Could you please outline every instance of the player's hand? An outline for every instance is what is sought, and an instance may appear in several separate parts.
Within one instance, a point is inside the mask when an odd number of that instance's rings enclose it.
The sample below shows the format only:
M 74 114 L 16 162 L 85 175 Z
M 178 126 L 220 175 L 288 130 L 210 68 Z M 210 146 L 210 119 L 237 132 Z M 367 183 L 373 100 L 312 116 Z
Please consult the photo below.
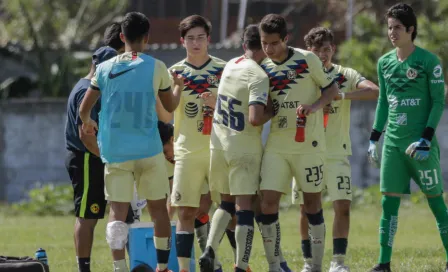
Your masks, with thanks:
M 210 92 L 205 92 L 200 95 L 201 99 L 202 98 L 204 105 L 209 107 L 211 108 L 215 108 L 216 102 L 216 96 L 214 95 Z
M 82 127 L 83 132 L 87 135 L 95 135 L 98 130 L 98 126 L 96 122 L 94 120 L 90 119 L 86 122 L 83 122 Z
M 328 114 L 331 113 L 332 109 L 333 111 L 333 106 L 332 108 L 331 104 L 327 104 L 329 105 L 326 105 L 323 109 L 324 114 Z
M 378 142 L 374 141 L 370 141 L 369 147 L 368 150 L 368 161 L 372 166 L 376 168 L 380 168 L 380 161 L 378 153 Z
M 342 92 L 338 92 L 338 94 L 332 99 L 336 101 L 338 100 L 342 100 L 343 99 L 343 95 Z
M 426 139 L 422 138 L 417 142 L 412 143 L 408 148 L 407 148 L 405 153 L 408 155 L 412 158 L 419 161 L 427 160 L 429 158 L 431 142 Z
M 300 104 L 296 110 L 296 114 L 299 115 L 303 115 L 308 116 L 308 115 L 316 112 L 318 110 L 312 105 L 301 104 L 301 106 Z
M 170 72 L 173 80 L 173 85 L 176 86 L 176 85 L 181 87 L 184 86 L 184 79 L 182 75 L 180 74 L 176 74 L 176 73 L 174 69 Z

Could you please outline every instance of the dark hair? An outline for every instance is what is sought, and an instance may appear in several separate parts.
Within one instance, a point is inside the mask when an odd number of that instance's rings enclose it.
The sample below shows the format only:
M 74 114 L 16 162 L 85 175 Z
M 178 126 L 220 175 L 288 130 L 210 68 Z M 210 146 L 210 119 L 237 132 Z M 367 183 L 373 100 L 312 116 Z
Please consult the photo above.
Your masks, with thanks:
M 259 28 L 260 26 L 260 30 L 268 34 L 275 34 L 275 33 L 279 34 L 281 39 L 285 38 L 287 34 L 287 25 L 286 21 L 281 15 L 275 14 L 269 14 L 265 16 L 264 16 L 260 23 Z
M 310 30 L 304 37 L 305 45 L 310 48 L 313 47 L 320 47 L 322 46 L 324 42 L 330 42 L 333 46 L 334 44 L 334 35 L 332 31 L 330 29 L 322 27 L 315 27 Z
M 159 132 L 162 142 L 163 145 L 167 144 L 173 136 L 174 134 L 174 129 L 173 125 L 169 123 L 165 123 L 161 121 L 158 121 L 158 128 Z
M 258 25 L 254 24 L 251 24 L 246 27 L 244 31 L 242 36 L 243 42 L 249 50 L 261 50 L 261 42 L 259 30 Z
M 411 6 L 408 5 L 403 3 L 400 3 L 390 7 L 386 13 L 386 19 L 391 18 L 398 20 L 406 27 L 406 31 L 408 31 L 411 26 L 414 26 L 414 30 L 412 34 L 412 40 L 413 42 L 417 35 L 417 19 L 415 14 Z
M 188 17 L 187 17 L 180 22 L 179 26 L 179 30 L 182 38 L 184 38 L 187 32 L 192 29 L 196 27 L 202 27 L 205 31 L 208 37 L 210 35 L 212 28 L 211 23 L 205 18 L 199 15 L 192 15 Z
M 109 46 L 118 51 L 119 50 L 124 47 L 124 43 L 122 42 L 120 38 L 121 28 L 121 23 L 115 22 L 108 26 L 105 31 L 103 41 L 104 45 Z
M 124 35 L 129 42 L 133 42 L 140 41 L 149 33 L 150 28 L 150 24 L 148 18 L 144 14 L 137 12 L 130 12 L 125 15 L 121 25 L 121 29 Z

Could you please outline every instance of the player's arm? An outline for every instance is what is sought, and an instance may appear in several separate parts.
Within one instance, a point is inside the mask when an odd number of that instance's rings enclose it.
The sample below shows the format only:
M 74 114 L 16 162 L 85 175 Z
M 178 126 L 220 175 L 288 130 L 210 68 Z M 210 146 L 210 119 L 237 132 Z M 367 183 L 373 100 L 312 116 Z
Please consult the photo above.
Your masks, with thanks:
M 355 100 L 377 100 L 379 93 L 379 87 L 374 83 L 361 76 L 357 71 L 350 69 L 350 75 L 353 80 L 353 84 L 351 88 L 352 91 L 344 93 L 340 92 L 335 99 L 336 100 L 342 99 Z
M 96 134 L 95 130 L 99 130 L 96 122 L 91 119 L 91 113 L 93 108 L 97 101 L 100 96 L 100 89 L 97 80 L 97 75 L 95 74 L 91 81 L 91 84 L 86 93 L 83 99 L 79 108 L 79 116 L 82 122 L 82 128 L 87 135 L 94 135 Z
M 183 79 L 181 75 L 177 75 L 172 71 L 168 72 L 166 67 L 164 63 L 158 60 L 156 64 L 157 65 L 156 70 L 161 77 L 159 89 L 158 96 L 163 107 L 168 113 L 172 113 L 176 109 L 179 104 L 182 90 L 183 86 Z M 173 86 L 172 81 L 170 77 L 170 72 L 173 79 Z M 169 116 L 171 120 L 172 116 Z
M 265 73 L 259 69 L 259 71 L 255 69 L 248 69 L 248 78 L 249 100 L 249 122 L 254 126 L 261 126 L 271 119 L 272 115 L 272 102 L 269 98 L 269 79 Z
M 377 66 L 377 70 L 379 85 L 379 95 L 375 115 L 375 119 L 371 135 L 370 140 L 377 142 L 379 139 L 386 123 L 388 118 L 388 113 L 389 106 L 387 98 L 385 82 L 382 69 L 381 60 L 379 60 Z
M 445 84 L 443 72 L 442 68 L 438 59 L 434 57 L 434 60 L 428 65 L 427 69 L 430 98 L 432 101 L 432 105 L 428 119 L 426 127 L 421 137 L 430 141 L 431 141 L 433 137 L 440 120 L 443 113 L 445 102 Z
M 83 123 L 78 112 L 76 114 L 76 122 L 78 126 L 79 137 L 82 142 L 89 152 L 97 156 L 98 157 L 100 157 L 99 146 L 98 148 L 97 138 L 95 134 L 91 135 L 85 133 L 82 129 L 82 125 Z M 90 118 L 93 120 L 98 120 L 98 113 L 95 106 L 92 108 Z M 82 96 L 78 98 L 77 105 L 77 109 L 79 109 L 84 96 Z
M 165 123 L 170 123 L 173 119 L 173 113 L 167 111 L 162 104 L 162 103 L 159 96 L 157 96 L 156 99 L 156 111 L 158 116 L 158 120 L 159 120 Z

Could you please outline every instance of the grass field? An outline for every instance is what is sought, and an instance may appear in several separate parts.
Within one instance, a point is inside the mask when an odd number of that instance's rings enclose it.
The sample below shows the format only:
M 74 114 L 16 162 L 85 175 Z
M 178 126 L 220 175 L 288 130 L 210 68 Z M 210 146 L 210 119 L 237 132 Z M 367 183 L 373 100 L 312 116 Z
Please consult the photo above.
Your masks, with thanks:
M 32 256 L 37 248 L 42 247 L 47 250 L 50 266 L 52 272 L 67 272 L 76 271 L 75 253 L 72 239 L 74 218 L 70 217 L 40 217 L 10 216 L 0 213 L 0 255 L 6 255 L 21 256 L 28 255 Z M 395 240 L 395 247 L 393 259 L 393 270 L 403 272 L 408 271 L 419 272 L 442 271 L 445 265 L 445 255 L 433 217 L 426 205 L 401 205 L 398 233 Z M 374 265 L 378 256 L 378 221 L 381 213 L 379 205 L 359 208 L 352 211 L 352 225 L 350 235 L 347 262 L 354 272 L 366 271 Z M 295 206 L 281 213 L 282 241 L 282 247 L 285 257 L 294 271 L 299 271 L 302 266 L 300 239 L 297 229 L 298 210 Z M 92 272 L 112 271 L 111 258 L 105 239 L 105 219 L 98 224 L 95 239 L 92 260 Z M 262 272 L 267 271 L 263 247 L 260 235 L 257 230 L 252 251 L 251 267 L 254 272 Z M 333 215 L 332 211 L 326 211 L 325 216 L 327 224 L 326 255 L 324 261 L 327 272 L 331 257 L 332 249 L 332 241 L 331 234 Z M 225 238 L 219 253 L 226 272 L 232 271 L 233 252 Z

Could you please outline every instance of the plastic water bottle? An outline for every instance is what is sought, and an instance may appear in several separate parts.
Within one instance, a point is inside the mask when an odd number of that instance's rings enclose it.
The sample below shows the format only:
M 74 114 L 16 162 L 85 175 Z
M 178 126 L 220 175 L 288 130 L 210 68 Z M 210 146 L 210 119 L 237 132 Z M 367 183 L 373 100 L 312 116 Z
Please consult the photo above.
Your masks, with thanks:
M 45 250 L 41 248 L 39 248 L 35 253 L 35 259 L 47 265 L 48 265 L 48 260 L 47 255 Z
M 298 115 L 296 121 L 296 130 L 295 141 L 298 142 L 304 142 L 305 140 L 305 131 L 306 121 L 306 116 L 304 115 Z

